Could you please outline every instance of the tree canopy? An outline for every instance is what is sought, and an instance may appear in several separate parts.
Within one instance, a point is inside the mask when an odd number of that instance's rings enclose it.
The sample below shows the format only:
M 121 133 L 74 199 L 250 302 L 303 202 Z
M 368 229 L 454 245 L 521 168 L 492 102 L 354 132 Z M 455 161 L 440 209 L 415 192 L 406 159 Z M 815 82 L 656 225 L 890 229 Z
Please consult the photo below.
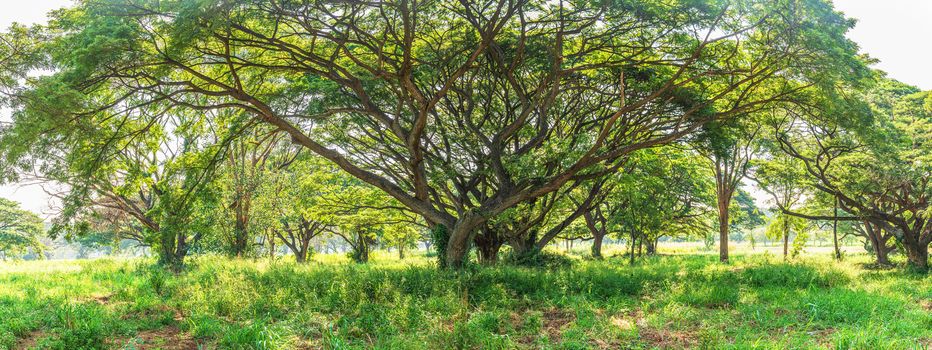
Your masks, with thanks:
M 86 0 L 52 13 L 48 24 L 10 27 L 0 42 L 2 102 L 13 111 L 12 122 L 0 128 L 0 174 L 5 181 L 28 177 L 64 184 L 62 213 L 53 220 L 51 235 L 110 230 L 156 250 L 163 264 L 180 267 L 189 251 L 222 251 L 232 256 L 276 255 L 276 242 L 284 243 L 300 262 L 308 259 L 313 241 L 341 236 L 352 248 L 354 258 L 364 262 L 372 245 L 405 250 L 429 235 L 443 267 L 460 268 L 476 246 L 479 260 L 493 263 L 504 244 L 518 260 L 534 256 L 555 240 L 594 240 L 593 255 L 604 236 L 625 237 L 632 250 L 636 241 L 652 250 L 661 236 L 709 236 L 710 213 L 717 212 L 721 261 L 728 261 L 729 229 L 764 223 L 742 186 L 748 176 L 773 197 L 777 215 L 867 223 L 898 238 L 915 266 L 925 270 L 931 234 L 926 213 L 931 95 L 883 77 L 844 35 L 854 24 L 824 0 L 560 1 L 384 1 L 378 2 Z M 817 213 L 794 206 L 811 200 L 838 203 L 839 213 Z

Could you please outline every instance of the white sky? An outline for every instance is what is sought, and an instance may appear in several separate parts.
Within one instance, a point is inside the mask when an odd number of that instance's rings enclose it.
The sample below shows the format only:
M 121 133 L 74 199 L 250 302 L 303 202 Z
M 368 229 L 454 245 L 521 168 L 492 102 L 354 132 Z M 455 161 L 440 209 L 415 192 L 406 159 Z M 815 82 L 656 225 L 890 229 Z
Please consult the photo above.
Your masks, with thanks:
M 927 90 L 932 90 L 932 45 L 929 44 L 932 39 L 932 0 L 835 0 L 835 7 L 849 17 L 858 19 L 858 25 L 849 33 L 849 37 L 860 45 L 862 51 L 881 61 L 876 67 L 888 72 L 891 77 Z M 41 22 L 46 19 L 45 14 L 50 10 L 71 4 L 72 0 L 0 0 L 0 28 L 6 29 L 13 22 L 28 24 Z M 0 187 L 0 196 L 21 202 L 24 208 L 40 213 L 48 214 L 49 199 L 39 186 L 8 185 Z

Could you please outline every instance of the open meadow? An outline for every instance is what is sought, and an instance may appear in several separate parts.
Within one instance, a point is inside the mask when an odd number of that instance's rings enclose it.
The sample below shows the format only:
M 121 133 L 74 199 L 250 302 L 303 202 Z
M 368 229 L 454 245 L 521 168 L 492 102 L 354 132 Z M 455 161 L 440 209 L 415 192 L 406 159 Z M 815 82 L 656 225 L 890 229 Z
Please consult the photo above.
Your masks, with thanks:
M 721 264 L 714 255 L 661 250 L 662 256 L 641 258 L 632 267 L 623 256 L 593 262 L 572 254 L 566 265 L 538 268 L 473 266 L 458 272 L 437 270 L 432 259 L 419 255 L 400 261 L 395 255 L 376 253 L 368 265 L 353 264 L 341 255 L 317 255 L 312 263 L 302 266 L 287 260 L 232 260 L 202 255 L 191 260 L 189 270 L 176 276 L 143 260 L 42 261 L 0 264 L 0 348 L 83 349 L 614 349 L 693 348 L 828 349 L 928 349 L 932 343 L 932 276 L 911 274 L 898 269 L 869 269 L 869 257 L 853 255 L 836 264 L 824 254 L 810 254 L 788 264 L 776 255 L 738 253 L 730 264 Z

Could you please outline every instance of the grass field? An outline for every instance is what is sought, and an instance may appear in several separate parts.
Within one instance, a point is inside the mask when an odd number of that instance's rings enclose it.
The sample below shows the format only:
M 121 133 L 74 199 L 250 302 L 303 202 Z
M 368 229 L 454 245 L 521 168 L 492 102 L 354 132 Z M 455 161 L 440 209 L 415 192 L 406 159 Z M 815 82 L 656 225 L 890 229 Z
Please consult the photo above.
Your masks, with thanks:
M 146 260 L 46 261 L 0 264 L 0 348 L 83 349 L 340 349 L 368 348 L 391 349 L 559 349 L 742 348 L 929 349 L 932 345 L 932 277 L 907 274 L 899 270 L 871 270 L 864 266 L 869 257 L 849 255 L 843 263 L 832 262 L 826 254 L 809 255 L 787 264 L 769 254 L 737 255 L 729 265 L 718 264 L 714 255 L 667 253 L 663 256 L 643 259 L 631 267 L 623 257 L 591 262 L 577 257 L 572 265 L 558 268 L 474 267 L 459 273 L 437 271 L 426 257 L 417 256 L 401 261 L 386 253 L 377 254 L 370 265 L 350 265 L 342 256 L 317 255 L 314 263 L 300 267 L 284 257 L 281 261 L 232 261 L 216 257 L 193 257 L 187 272 L 176 276 L 154 267 Z

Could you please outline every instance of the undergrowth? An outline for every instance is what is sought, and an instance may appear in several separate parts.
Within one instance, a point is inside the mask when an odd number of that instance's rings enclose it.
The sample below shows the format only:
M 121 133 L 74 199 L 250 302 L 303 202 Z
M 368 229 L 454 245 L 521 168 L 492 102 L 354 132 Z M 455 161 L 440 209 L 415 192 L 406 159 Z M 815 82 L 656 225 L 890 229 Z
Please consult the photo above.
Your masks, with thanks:
M 207 257 L 194 258 L 185 273 L 175 275 L 141 260 L 120 260 L 21 262 L 0 269 L 0 348 L 94 349 L 199 347 L 220 349 L 369 348 L 396 349 L 452 348 L 467 349 L 697 348 L 877 348 L 924 349 L 932 340 L 932 277 L 891 270 L 864 270 L 856 256 L 843 263 L 813 258 L 787 264 L 759 256 L 739 256 L 726 266 L 705 255 L 677 255 L 642 259 L 630 266 L 623 257 L 597 261 L 579 259 L 547 268 L 473 266 L 461 272 L 438 271 L 429 257 L 420 257 L 404 262 L 382 257 L 367 265 L 350 264 L 321 255 L 314 264 L 300 265 L 283 261 L 254 261 Z

